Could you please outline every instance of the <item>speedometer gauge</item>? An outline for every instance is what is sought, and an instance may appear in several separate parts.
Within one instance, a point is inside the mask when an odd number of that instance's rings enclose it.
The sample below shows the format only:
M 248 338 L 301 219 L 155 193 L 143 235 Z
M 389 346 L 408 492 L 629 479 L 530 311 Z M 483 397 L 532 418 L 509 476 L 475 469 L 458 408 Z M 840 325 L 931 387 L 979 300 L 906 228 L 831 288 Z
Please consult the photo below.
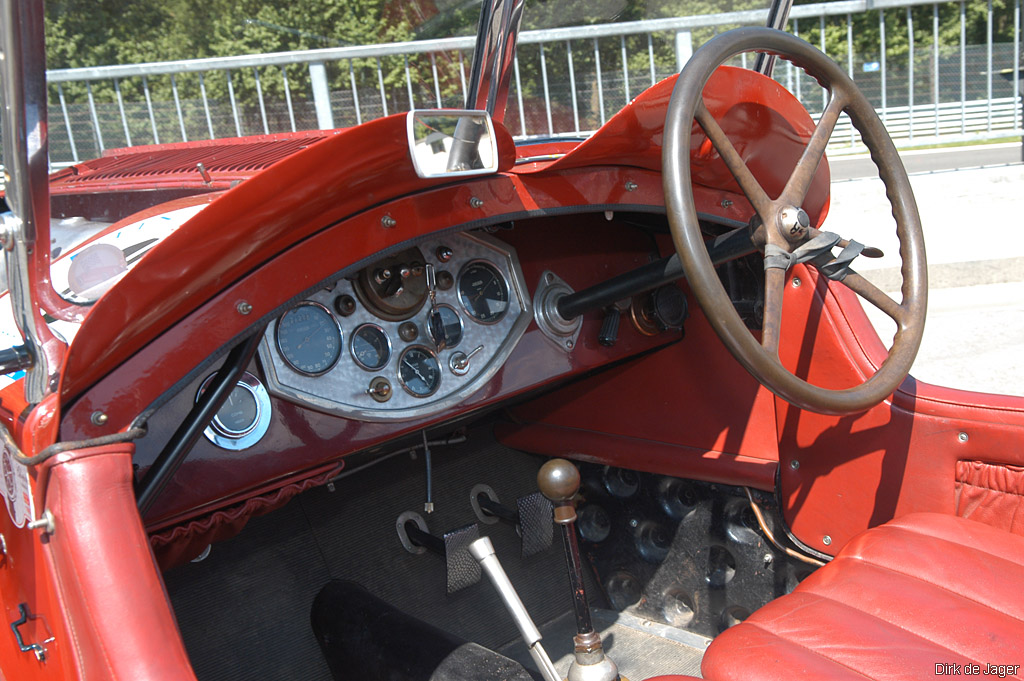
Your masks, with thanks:
M 477 261 L 468 264 L 459 275 L 458 286 L 458 294 L 460 301 L 470 316 L 483 324 L 497 323 L 505 314 L 509 306 L 509 289 L 504 277 L 493 265 L 484 261 Z
M 351 353 L 354 360 L 360 367 L 370 371 L 375 371 L 384 367 L 388 362 L 391 356 L 391 345 L 389 337 L 383 329 L 375 324 L 367 323 L 356 328 L 352 335 L 351 346 Z
M 439 388 L 441 380 L 441 369 L 436 357 L 432 351 L 424 346 L 409 346 L 400 356 L 398 369 L 399 379 L 404 389 L 415 397 L 426 397 L 432 395 Z
M 275 335 L 278 348 L 284 360 L 291 368 L 300 373 L 311 376 L 324 374 L 333 367 L 340 357 L 342 346 L 342 333 L 341 328 L 331 313 L 324 306 L 314 302 L 305 301 L 285 313 L 278 322 Z

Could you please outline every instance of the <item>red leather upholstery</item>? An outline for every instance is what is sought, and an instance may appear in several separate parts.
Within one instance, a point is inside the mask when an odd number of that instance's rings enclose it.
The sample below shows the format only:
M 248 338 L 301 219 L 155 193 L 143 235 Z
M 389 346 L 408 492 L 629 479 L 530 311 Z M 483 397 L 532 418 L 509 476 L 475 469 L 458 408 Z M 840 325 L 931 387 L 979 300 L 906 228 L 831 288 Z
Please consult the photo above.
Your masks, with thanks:
M 922 513 L 909 515 L 858 535 L 829 564 L 812 574 L 792 593 L 769 603 L 743 622 L 720 635 L 709 648 L 701 665 L 704 678 L 716 680 L 879 679 L 917 679 L 941 677 L 1024 678 L 1024 538 L 977 522 L 943 514 Z
M 55 529 L 46 544 L 70 636 L 60 644 L 70 646 L 78 679 L 112 681 L 196 681 L 185 650 L 135 504 L 132 469 L 132 445 L 115 445 L 61 453 L 45 464 L 49 472 L 45 506 L 53 513 Z

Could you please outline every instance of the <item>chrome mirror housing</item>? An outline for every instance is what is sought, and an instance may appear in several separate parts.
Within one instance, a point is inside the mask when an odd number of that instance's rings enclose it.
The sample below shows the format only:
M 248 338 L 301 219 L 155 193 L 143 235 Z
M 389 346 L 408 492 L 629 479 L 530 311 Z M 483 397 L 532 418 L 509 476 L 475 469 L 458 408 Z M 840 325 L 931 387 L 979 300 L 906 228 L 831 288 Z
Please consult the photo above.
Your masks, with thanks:
M 407 130 L 410 155 L 417 174 L 420 178 L 457 177 L 495 173 L 498 168 L 498 156 L 495 132 L 491 118 L 487 111 L 465 110 L 412 110 L 407 115 Z

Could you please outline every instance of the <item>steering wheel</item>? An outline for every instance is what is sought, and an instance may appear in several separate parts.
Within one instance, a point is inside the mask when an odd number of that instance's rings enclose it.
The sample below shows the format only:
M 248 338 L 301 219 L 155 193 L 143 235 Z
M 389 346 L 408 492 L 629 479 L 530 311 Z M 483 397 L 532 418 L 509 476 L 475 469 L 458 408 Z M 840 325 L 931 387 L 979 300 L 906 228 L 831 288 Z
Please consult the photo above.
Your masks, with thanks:
M 919 348 L 923 332 L 927 298 L 927 273 L 921 222 L 907 174 L 892 142 L 870 103 L 838 64 L 809 44 L 783 31 L 765 28 L 740 28 L 718 35 L 695 52 L 678 77 L 667 111 L 663 152 L 663 185 L 673 239 L 691 288 L 713 328 L 737 360 L 766 388 L 796 406 L 819 413 L 845 414 L 863 411 L 891 395 L 908 373 Z M 831 96 L 794 170 L 777 199 L 770 198 L 704 104 L 701 94 L 713 71 L 733 56 L 753 50 L 783 57 L 815 78 Z M 827 277 L 844 284 L 895 321 L 898 328 L 886 359 L 877 371 L 860 385 L 845 389 L 829 389 L 810 384 L 784 367 L 778 354 L 786 271 L 793 262 L 811 262 Z M 898 303 L 848 267 L 850 262 L 864 246 L 813 228 L 801 207 L 838 119 L 844 110 L 860 132 L 881 177 L 896 223 L 901 255 L 902 303 Z M 697 217 L 691 183 L 690 148 L 693 119 L 699 124 L 761 220 L 751 237 L 765 256 L 764 318 L 760 341 L 747 329 L 724 288 L 708 254 Z M 832 247 L 842 247 L 844 251 L 834 258 Z

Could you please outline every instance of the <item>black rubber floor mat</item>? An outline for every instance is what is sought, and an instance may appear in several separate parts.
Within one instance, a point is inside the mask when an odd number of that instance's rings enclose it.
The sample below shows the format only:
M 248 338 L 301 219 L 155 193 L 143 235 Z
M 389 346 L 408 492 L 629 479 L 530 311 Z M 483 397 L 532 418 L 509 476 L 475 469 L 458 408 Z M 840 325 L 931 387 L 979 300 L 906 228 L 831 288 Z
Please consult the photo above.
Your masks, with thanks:
M 395 530 L 395 520 L 403 510 L 422 512 L 432 534 L 438 536 L 476 520 L 470 504 L 470 490 L 480 482 L 493 488 L 503 503 L 512 504 L 520 496 L 536 491 L 536 473 L 544 460 L 497 445 L 486 429 L 472 431 L 464 444 L 432 449 L 434 514 L 423 513 L 426 486 L 423 456 L 400 455 L 337 482 L 333 492 L 323 487 L 306 492 L 276 512 L 253 520 L 236 538 L 214 545 L 208 559 L 171 570 L 164 576 L 192 663 L 200 681 L 239 679 L 331 679 L 310 626 L 310 609 L 316 594 L 331 578 L 357 581 L 371 593 L 406 612 L 459 637 L 495 649 L 514 640 L 518 632 L 487 579 L 454 594 L 447 595 L 445 561 L 437 555 L 413 555 L 404 550 Z M 535 555 L 522 559 L 520 540 L 511 524 L 501 523 L 480 528 L 492 539 L 498 556 L 531 615 L 539 625 L 570 611 L 570 594 L 560 542 Z M 596 587 L 589 582 L 596 606 L 604 605 Z
M 329 576 L 300 505 L 294 502 L 267 516 L 254 518 L 237 537 L 213 546 L 208 557 L 201 562 L 181 566 L 166 573 L 164 578 L 192 664 L 200 681 L 296 679 L 327 681 L 332 678 L 309 625 L 309 605 Z
M 487 579 L 453 594 L 446 594 L 445 561 L 435 554 L 412 555 L 403 548 L 393 526 L 398 515 L 409 509 L 421 513 L 435 537 L 476 520 L 469 500 L 473 485 L 487 483 L 504 503 L 511 504 L 520 496 L 536 491 L 536 473 L 546 459 L 526 455 L 496 444 L 488 434 L 471 432 L 467 443 L 433 450 L 434 513 L 422 513 L 426 488 L 423 457 L 401 456 L 339 481 L 333 494 L 322 487 L 298 497 L 309 516 L 333 578 L 355 581 L 380 598 L 425 621 L 493 649 L 514 639 L 518 632 Z M 540 624 L 570 610 L 571 596 L 560 542 L 528 558 L 521 558 L 521 541 L 512 525 L 502 523 L 481 526 L 479 531 L 492 539 L 497 555 L 531 615 Z M 596 586 L 591 585 L 594 598 L 599 598 Z

